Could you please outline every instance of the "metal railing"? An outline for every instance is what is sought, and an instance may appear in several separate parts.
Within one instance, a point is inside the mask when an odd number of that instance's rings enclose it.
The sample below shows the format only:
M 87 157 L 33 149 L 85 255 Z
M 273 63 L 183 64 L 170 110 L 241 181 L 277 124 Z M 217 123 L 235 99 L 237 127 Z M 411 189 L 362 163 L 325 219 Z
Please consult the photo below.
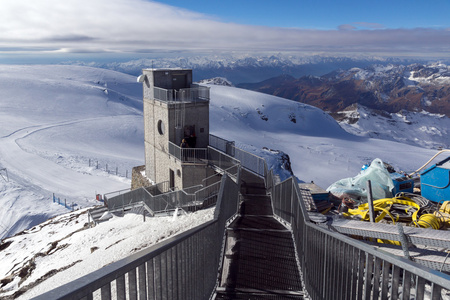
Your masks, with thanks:
M 397 256 L 376 249 L 366 244 L 338 233 L 333 232 L 310 222 L 296 179 L 292 177 L 277 185 L 274 185 L 273 192 L 271 196 L 275 214 L 292 228 L 296 249 L 305 289 L 312 299 L 404 299 L 440 299 L 442 289 L 450 287 L 450 276 Z
M 376 249 L 364 243 L 314 224 L 310 220 L 297 183 L 294 176 L 276 185 L 273 170 L 268 170 L 267 165 L 262 158 L 256 159 L 250 153 L 243 151 L 238 156 L 244 161 L 250 162 L 243 165 L 255 173 L 264 176 L 267 190 L 271 197 L 275 216 L 292 229 L 298 263 L 305 291 L 313 299 L 425 299 L 440 299 L 443 289 L 450 287 L 450 276 L 394 255 Z M 109 265 L 93 273 L 38 297 L 38 299 L 75 299 L 85 297 L 91 299 L 93 292 L 101 293 L 102 299 L 111 299 L 111 285 L 115 286 L 118 299 L 124 299 L 127 292 L 130 299 L 154 299 L 206 299 L 210 297 L 216 283 L 220 261 L 220 255 L 223 251 L 225 226 L 238 213 L 240 182 L 240 169 L 235 183 L 228 175 L 223 176 L 219 186 L 218 198 L 213 220 L 118 262 Z M 209 193 L 200 189 L 196 193 Z M 171 203 L 170 198 L 166 198 L 165 203 Z
M 235 147 L 235 142 L 233 141 L 229 141 L 225 139 L 218 137 L 214 135 L 210 134 L 209 137 L 209 146 L 213 148 L 217 149 L 231 156 L 235 155 L 234 151 Z
M 177 159 L 184 163 L 205 163 L 208 158 L 208 149 L 206 148 L 182 148 L 171 142 L 169 142 L 169 154 L 173 156 Z
M 188 211 L 194 211 L 210 206 L 216 202 L 220 185 L 219 185 L 221 178 L 217 175 L 210 177 L 203 181 L 203 185 L 199 185 L 187 188 L 182 190 L 170 191 L 166 182 L 164 182 L 158 185 L 149 187 L 143 187 L 108 198 L 106 203 L 110 211 L 126 210 L 141 203 L 145 203 L 147 207 L 151 210 L 153 214 L 170 212 L 178 208 L 184 209 Z M 224 170 L 224 174 L 227 174 L 232 180 L 236 181 L 239 173 L 239 165 L 233 165 L 229 168 Z
M 210 88 L 208 87 L 196 85 L 192 85 L 192 88 L 186 88 L 177 90 L 169 89 L 165 89 L 157 87 L 154 87 L 153 91 L 154 93 L 154 99 L 167 102 L 189 102 L 210 101 Z
M 252 171 L 257 174 L 263 177 L 267 176 L 266 175 L 267 165 L 264 159 L 246 151 L 239 148 L 235 147 L 234 153 L 235 152 L 234 158 L 241 162 L 241 166 L 247 169 Z
M 213 220 L 164 241 L 124 259 L 108 265 L 96 271 L 39 296 L 34 299 L 91 299 L 95 296 L 105 299 L 209 299 L 217 281 L 217 274 L 223 249 L 226 223 L 237 213 L 239 203 L 238 199 L 239 185 L 225 175 L 222 179 L 220 189 Z
M 221 170 L 228 170 L 240 165 L 240 163 L 237 159 L 218 150 L 211 147 L 208 147 L 208 160 L 209 164 Z
M 158 183 L 156 184 L 145 188 L 150 194 L 154 196 L 165 193 L 171 191 L 170 184 L 170 182 L 168 181 L 163 181 L 165 182 Z

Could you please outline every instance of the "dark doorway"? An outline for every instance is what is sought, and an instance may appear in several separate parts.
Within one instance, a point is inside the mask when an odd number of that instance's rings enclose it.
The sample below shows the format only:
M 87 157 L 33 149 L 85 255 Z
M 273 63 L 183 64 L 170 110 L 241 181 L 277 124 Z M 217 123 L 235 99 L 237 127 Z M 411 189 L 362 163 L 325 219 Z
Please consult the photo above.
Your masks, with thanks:
M 170 187 L 172 190 L 175 186 L 175 174 L 173 170 L 171 169 L 169 169 L 170 175 L 170 182 L 169 180 Z

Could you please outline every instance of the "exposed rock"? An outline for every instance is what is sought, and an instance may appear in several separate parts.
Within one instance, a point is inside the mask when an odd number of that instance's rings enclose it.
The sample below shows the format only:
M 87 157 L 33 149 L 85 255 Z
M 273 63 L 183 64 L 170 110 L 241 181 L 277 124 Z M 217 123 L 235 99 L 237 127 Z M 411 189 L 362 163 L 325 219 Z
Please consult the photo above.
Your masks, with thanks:
M 131 189 L 136 189 L 142 187 L 147 187 L 152 185 L 152 184 L 148 178 L 143 175 L 145 171 L 145 165 L 141 165 L 143 166 L 137 166 L 132 169 L 132 176 Z

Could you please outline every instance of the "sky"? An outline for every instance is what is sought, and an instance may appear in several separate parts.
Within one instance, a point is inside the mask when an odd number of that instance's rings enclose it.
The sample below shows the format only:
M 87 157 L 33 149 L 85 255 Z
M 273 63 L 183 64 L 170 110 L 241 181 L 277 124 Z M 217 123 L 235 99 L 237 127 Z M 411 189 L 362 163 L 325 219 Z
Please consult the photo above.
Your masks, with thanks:
M 450 0 L 420 1 L 364 1 L 298 0 L 192 1 L 175 0 L 161 1 L 135 0 L 14 0 L 0 0 L 0 62 L 18 62 L 30 60 L 38 61 L 50 57 L 90 57 L 100 60 L 106 57 L 124 58 L 153 56 L 159 53 L 276 52 L 291 52 L 309 55 L 315 54 L 332 55 L 359 55 L 449 57 L 450 37 Z

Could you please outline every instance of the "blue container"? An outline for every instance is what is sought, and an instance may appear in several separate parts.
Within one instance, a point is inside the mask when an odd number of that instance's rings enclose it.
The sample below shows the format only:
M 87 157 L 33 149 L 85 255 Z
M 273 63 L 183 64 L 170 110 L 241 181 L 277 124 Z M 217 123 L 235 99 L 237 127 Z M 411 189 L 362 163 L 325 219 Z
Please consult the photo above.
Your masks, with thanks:
M 421 192 L 422 196 L 433 202 L 441 202 L 445 201 L 450 200 L 450 156 L 448 158 L 436 164 L 425 170 L 421 174 Z
M 394 196 L 398 193 L 402 192 L 409 193 L 413 193 L 414 189 L 414 180 L 410 178 L 404 177 L 406 176 L 398 173 L 391 173 L 390 176 L 393 182 L 394 187 L 392 190 L 393 197 Z

